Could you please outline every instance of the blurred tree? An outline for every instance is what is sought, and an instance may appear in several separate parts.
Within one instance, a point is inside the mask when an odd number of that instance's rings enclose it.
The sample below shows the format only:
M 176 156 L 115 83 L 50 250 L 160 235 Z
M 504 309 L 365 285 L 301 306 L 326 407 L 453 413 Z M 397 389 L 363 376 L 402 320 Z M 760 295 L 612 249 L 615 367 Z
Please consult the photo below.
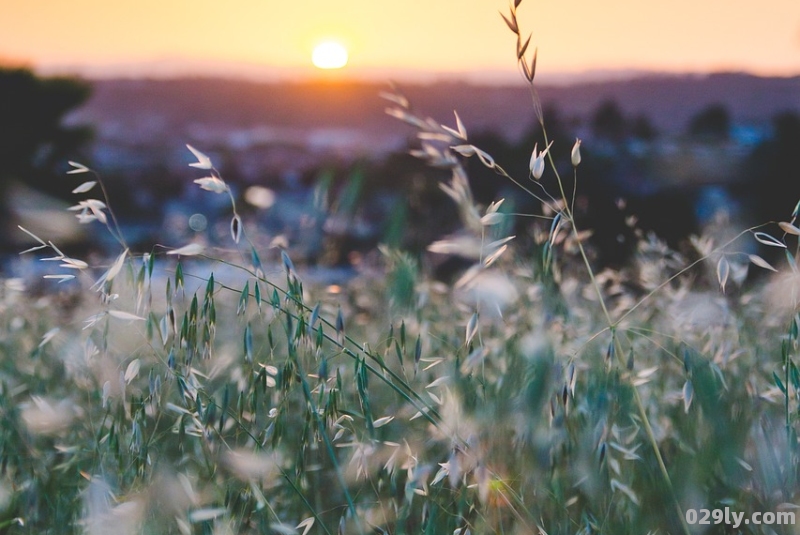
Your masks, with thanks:
M 630 135 L 635 139 L 642 141 L 653 141 L 658 137 L 659 133 L 648 117 L 644 115 L 637 115 L 631 122 L 630 127 Z
M 800 163 L 797 157 L 797 152 L 800 145 L 800 115 L 794 112 L 784 112 L 773 118 L 772 125 L 772 135 L 756 147 L 750 157 L 746 167 L 749 179 L 744 186 L 749 190 L 742 194 L 755 203 L 759 221 L 780 220 L 788 220 L 796 204 L 800 199 Z
M 688 136 L 695 141 L 710 143 L 727 141 L 729 137 L 731 126 L 731 119 L 728 111 L 722 104 L 715 104 L 707 107 L 699 112 L 690 119 L 688 130 Z
M 67 78 L 41 78 L 25 68 L 0 68 L 0 163 L 0 192 L 4 192 L 10 180 L 17 180 L 50 193 L 64 193 L 69 189 L 66 181 L 54 181 L 56 164 L 63 164 L 65 159 L 90 138 L 92 132 L 86 127 L 66 127 L 61 123 L 66 114 L 86 101 L 90 93 L 89 85 L 78 80 Z
M 384 241 L 395 247 L 419 254 L 433 241 L 459 228 L 457 208 L 440 189 L 439 184 L 450 179 L 450 172 L 429 167 L 425 162 L 406 153 L 394 153 L 384 160 L 371 163 L 365 167 L 365 194 L 373 198 L 387 197 L 393 201 L 392 206 L 387 208 L 381 203 L 374 202 L 368 203 L 389 216 L 384 224 Z
M 593 114 L 591 121 L 591 127 L 593 135 L 598 138 L 604 139 L 613 143 L 619 143 L 625 138 L 627 129 L 626 120 L 622 112 L 616 102 L 612 100 L 606 100 L 599 105 Z

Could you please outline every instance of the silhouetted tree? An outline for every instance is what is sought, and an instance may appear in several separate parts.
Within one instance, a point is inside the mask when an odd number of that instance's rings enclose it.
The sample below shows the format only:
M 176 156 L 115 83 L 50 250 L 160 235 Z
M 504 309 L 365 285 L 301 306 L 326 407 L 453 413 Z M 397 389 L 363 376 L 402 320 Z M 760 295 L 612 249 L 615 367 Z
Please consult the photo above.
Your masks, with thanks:
M 66 114 L 86 101 L 90 93 L 88 84 L 71 78 L 40 78 L 29 70 L 20 68 L 0 68 L 0 191 L 4 190 L 9 180 L 15 179 L 49 192 L 62 193 L 69 190 L 66 181 L 53 181 L 55 165 L 61 163 L 90 137 L 90 129 L 83 127 L 66 127 L 61 123 Z
M 687 133 L 692 140 L 703 142 L 719 142 L 728 140 L 730 132 L 731 124 L 730 116 L 728 111 L 723 105 L 715 104 L 707 107 L 696 114 L 690 120 Z

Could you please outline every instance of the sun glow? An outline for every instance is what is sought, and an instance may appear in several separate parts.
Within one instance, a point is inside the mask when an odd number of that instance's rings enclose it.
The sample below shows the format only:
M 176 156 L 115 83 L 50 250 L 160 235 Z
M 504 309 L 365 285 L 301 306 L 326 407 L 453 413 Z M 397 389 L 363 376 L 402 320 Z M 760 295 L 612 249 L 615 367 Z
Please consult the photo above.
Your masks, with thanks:
M 312 62 L 317 68 L 324 69 L 339 69 L 345 66 L 348 61 L 348 53 L 346 49 L 341 43 L 334 41 L 326 41 L 317 45 L 314 49 L 312 55 Z

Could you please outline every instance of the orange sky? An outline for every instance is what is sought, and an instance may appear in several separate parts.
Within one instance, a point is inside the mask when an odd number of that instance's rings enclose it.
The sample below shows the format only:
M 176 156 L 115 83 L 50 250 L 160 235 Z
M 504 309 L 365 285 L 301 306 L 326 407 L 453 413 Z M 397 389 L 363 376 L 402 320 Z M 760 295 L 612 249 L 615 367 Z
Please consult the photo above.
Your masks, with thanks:
M 3 0 L 0 19 L 0 58 L 28 63 L 46 72 L 69 70 L 90 74 L 150 73 L 246 73 L 261 77 L 314 74 L 309 60 L 314 44 L 324 38 L 339 38 L 350 50 L 350 64 L 342 74 L 384 79 L 402 78 L 415 73 L 465 73 L 477 79 L 516 77 L 513 53 L 514 40 L 497 13 L 507 10 L 508 0 L 196 0 Z M 744 70 L 761 74 L 800 75 L 800 0 L 524 0 L 518 13 L 523 28 L 534 33 L 532 43 L 539 47 L 540 75 L 603 69 L 634 69 L 679 71 Z

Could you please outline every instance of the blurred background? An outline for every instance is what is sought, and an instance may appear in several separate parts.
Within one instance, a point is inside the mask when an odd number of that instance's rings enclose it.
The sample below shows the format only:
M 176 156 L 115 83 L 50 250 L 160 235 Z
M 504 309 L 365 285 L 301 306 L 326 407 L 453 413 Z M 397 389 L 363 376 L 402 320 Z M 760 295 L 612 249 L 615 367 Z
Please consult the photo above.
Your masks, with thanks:
M 0 35 L 0 178 L 3 269 L 10 270 L 28 238 L 15 227 L 20 224 L 64 247 L 116 254 L 111 237 L 78 225 L 72 213 L 63 211 L 76 200 L 70 192 L 81 181 L 65 175 L 71 159 L 101 172 L 126 238 L 140 252 L 158 243 L 175 247 L 197 239 L 226 244 L 230 210 L 225 198 L 198 189 L 187 142 L 209 155 L 235 193 L 261 245 L 286 241 L 298 259 L 312 265 L 354 267 L 381 242 L 420 254 L 430 242 L 459 227 L 456 209 L 437 186 L 443 176 L 407 154 L 419 143 L 412 128 L 384 114 L 387 103 L 378 96 L 391 79 L 419 113 L 451 126 L 457 109 L 474 144 L 489 152 L 513 175 L 527 181 L 530 151 L 542 138 L 525 81 L 515 64 L 515 39 L 497 12 L 509 10 L 506 1 L 452 0 L 381 3 L 367 0 L 282 2 L 278 1 L 33 1 L 4 4 Z M 788 219 L 800 195 L 800 3 L 790 0 L 635 3 L 631 0 L 561 2 L 526 0 L 519 8 L 520 24 L 540 53 L 536 81 L 556 162 L 571 176 L 568 154 L 576 136 L 584 140 L 577 201 L 582 226 L 593 228 L 598 263 L 623 264 L 633 244 L 625 218 L 636 215 L 642 228 L 654 231 L 673 244 L 716 223 L 740 228 L 765 221 Z M 536 213 L 541 207 L 475 161 L 468 162 L 475 197 L 485 204 L 505 196 L 507 210 Z

